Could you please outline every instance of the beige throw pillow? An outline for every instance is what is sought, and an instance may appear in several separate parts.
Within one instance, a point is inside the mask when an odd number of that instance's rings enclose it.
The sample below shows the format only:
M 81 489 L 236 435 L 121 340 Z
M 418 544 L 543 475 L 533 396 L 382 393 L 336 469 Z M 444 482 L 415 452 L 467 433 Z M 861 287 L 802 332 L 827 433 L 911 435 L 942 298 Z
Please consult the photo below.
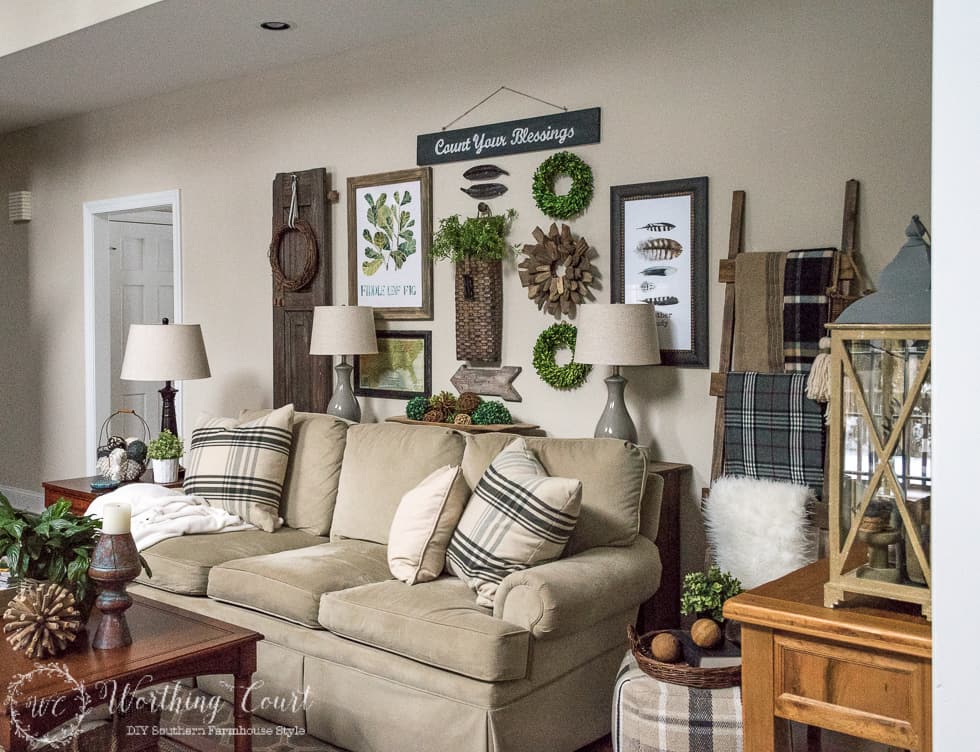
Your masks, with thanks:
M 476 590 L 478 605 L 492 607 L 498 586 L 507 575 L 560 557 L 576 525 L 581 505 L 582 484 L 579 480 L 549 476 L 523 439 L 517 439 L 496 456 L 477 484 L 450 542 L 446 556 L 446 568 Z
M 204 416 L 199 418 L 192 433 L 184 486 L 185 493 L 203 496 L 213 506 L 221 508 L 268 532 L 272 532 L 282 524 L 279 514 L 279 506 L 291 448 L 294 407 L 290 404 L 252 421 L 240 423 L 235 419 Z
M 463 511 L 469 490 L 462 479 L 459 467 L 447 465 L 436 470 L 403 496 L 397 508 L 389 531 L 387 555 L 390 571 L 394 577 L 410 585 L 434 580 L 442 573 L 445 563 L 446 548 Z

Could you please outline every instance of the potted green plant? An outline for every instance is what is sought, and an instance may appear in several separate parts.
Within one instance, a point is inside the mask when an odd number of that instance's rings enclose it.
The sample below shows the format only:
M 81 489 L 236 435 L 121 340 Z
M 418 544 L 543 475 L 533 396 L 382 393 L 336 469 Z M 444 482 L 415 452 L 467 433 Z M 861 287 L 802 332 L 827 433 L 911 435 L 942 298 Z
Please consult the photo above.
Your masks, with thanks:
M 711 618 L 720 624 L 724 623 L 723 606 L 726 600 L 742 592 L 741 582 L 729 573 L 721 571 L 717 566 L 711 566 L 707 572 L 692 572 L 687 574 L 684 579 L 681 598 L 681 612 L 685 615 L 693 614 L 700 618 Z
M 432 241 L 429 253 L 433 259 L 452 261 L 455 265 L 456 359 L 482 362 L 499 361 L 502 333 L 502 260 L 514 254 L 514 249 L 505 240 L 516 214 L 513 208 L 500 215 L 492 215 L 485 204 L 480 204 L 480 215 L 462 220 L 457 214 L 442 219 Z
M 152 463 L 154 482 L 159 483 L 170 483 L 176 481 L 178 476 L 178 460 L 183 455 L 184 449 L 182 440 L 167 429 L 163 429 L 160 434 L 147 445 L 147 455 Z
M 95 592 L 87 574 L 101 524 L 101 520 L 88 516 L 79 516 L 72 513 L 70 502 L 62 498 L 47 508 L 39 515 L 14 509 L 4 495 L 0 493 L 0 558 L 6 558 L 12 580 L 36 579 L 59 583 L 71 590 L 86 613 Z

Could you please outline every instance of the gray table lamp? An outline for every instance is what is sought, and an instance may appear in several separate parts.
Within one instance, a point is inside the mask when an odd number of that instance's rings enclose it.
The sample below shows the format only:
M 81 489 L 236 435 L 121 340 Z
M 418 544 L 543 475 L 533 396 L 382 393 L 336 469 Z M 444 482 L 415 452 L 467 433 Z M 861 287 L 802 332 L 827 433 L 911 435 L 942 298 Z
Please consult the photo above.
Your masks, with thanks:
M 654 306 L 646 303 L 632 304 L 610 304 L 590 303 L 579 308 L 578 315 L 575 361 L 581 363 L 611 365 L 614 371 L 605 381 L 608 392 L 607 404 L 595 429 L 594 437 L 618 438 L 637 443 L 637 431 L 625 405 L 624 394 L 627 380 L 620 375 L 620 366 L 653 365 L 661 362 Z
M 174 399 L 178 391 L 171 383 L 177 381 L 207 378 L 211 375 L 200 324 L 171 324 L 165 317 L 160 324 L 130 324 L 120 376 L 122 380 L 139 381 L 165 381 L 165 386 L 159 390 L 162 399 L 161 430 L 166 429 L 178 436 Z
M 310 349 L 311 355 L 342 355 L 341 362 L 335 366 L 336 378 L 335 388 L 327 409 L 327 413 L 358 423 L 361 417 L 361 409 L 352 388 L 351 376 L 352 366 L 347 363 L 347 355 L 374 354 L 378 352 L 375 330 L 373 309 L 369 307 L 349 306 L 317 306 L 314 310 Z

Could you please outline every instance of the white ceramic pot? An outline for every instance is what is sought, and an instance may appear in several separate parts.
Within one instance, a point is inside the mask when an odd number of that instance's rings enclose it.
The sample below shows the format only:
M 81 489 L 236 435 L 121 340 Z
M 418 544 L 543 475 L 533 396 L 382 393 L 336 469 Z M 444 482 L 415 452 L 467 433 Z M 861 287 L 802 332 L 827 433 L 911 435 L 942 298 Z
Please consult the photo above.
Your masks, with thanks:
M 171 483 L 177 481 L 179 465 L 178 459 L 151 459 L 154 482 L 160 484 Z

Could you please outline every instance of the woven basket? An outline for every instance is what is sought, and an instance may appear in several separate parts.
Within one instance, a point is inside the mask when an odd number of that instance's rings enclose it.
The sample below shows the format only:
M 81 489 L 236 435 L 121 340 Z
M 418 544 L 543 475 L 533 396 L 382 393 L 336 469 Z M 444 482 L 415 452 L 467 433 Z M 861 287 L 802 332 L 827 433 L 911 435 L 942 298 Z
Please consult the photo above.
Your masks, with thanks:
M 479 362 L 499 362 L 501 354 L 502 326 L 502 266 L 500 261 L 483 261 L 466 259 L 455 265 L 456 359 Z
M 720 689 L 739 685 L 741 678 L 741 666 L 703 668 L 691 666 L 685 662 L 665 663 L 654 659 L 650 651 L 650 644 L 654 637 L 663 632 L 671 632 L 675 630 L 661 630 L 650 632 L 639 637 L 631 624 L 627 631 L 631 651 L 639 667 L 648 675 L 657 680 L 673 684 L 704 689 Z

